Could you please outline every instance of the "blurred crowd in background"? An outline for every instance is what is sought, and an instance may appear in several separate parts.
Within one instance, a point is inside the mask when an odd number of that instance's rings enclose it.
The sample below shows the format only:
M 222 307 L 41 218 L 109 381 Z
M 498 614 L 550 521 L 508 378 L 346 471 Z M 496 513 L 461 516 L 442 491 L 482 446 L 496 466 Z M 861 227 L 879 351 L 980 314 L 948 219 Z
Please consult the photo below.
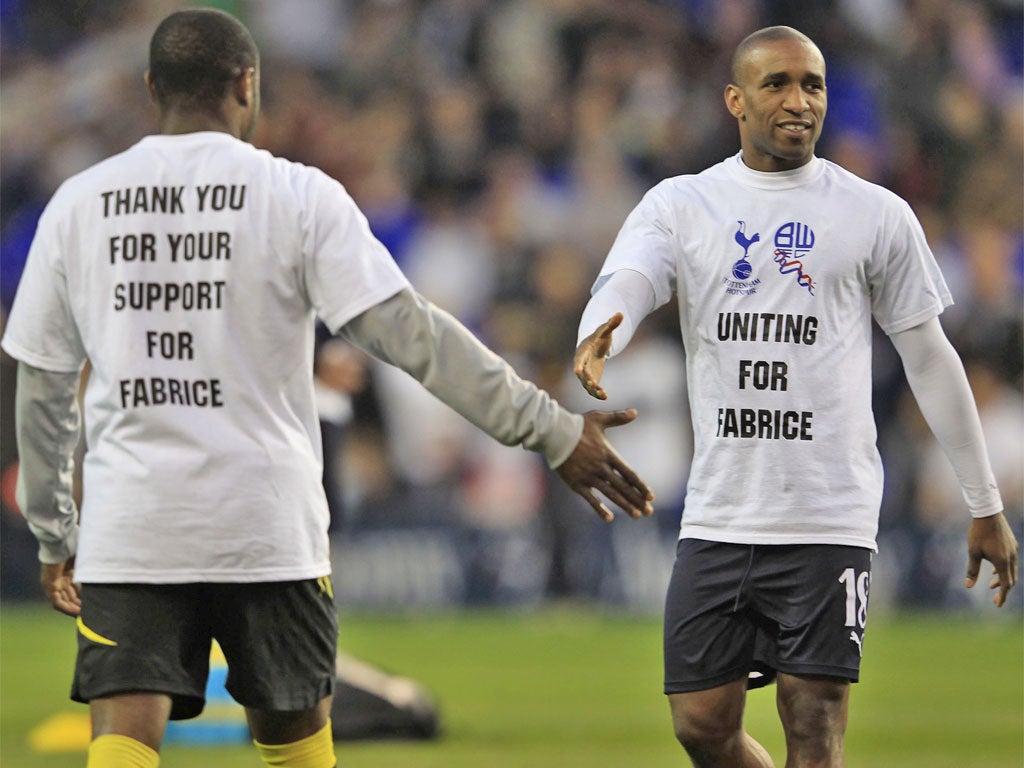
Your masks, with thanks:
M 673 306 L 658 310 L 606 372 L 607 404 L 589 400 L 570 373 L 578 320 L 599 267 L 624 219 L 646 190 L 664 177 L 698 172 L 738 151 L 738 132 L 721 99 L 734 46 L 751 31 L 770 24 L 790 24 L 815 39 L 826 57 L 830 108 L 817 153 L 907 198 L 922 222 L 957 303 L 941 319 L 968 369 L 1003 497 L 1019 538 L 1024 495 L 1024 401 L 1022 397 L 1022 287 L 1024 276 L 1024 6 L 1020 0 L 226 0 L 213 3 L 245 21 L 262 49 L 263 113 L 252 143 L 340 179 L 417 289 L 460 319 L 526 376 L 573 408 L 638 407 L 641 416 L 610 439 L 655 488 L 657 518 L 604 525 L 530 453 L 499 446 L 425 393 L 411 379 L 322 333 L 317 363 L 335 537 L 337 589 L 355 605 L 528 604 L 551 599 L 594 599 L 640 607 L 660 606 L 684 501 L 691 443 L 683 353 Z M 0 8 L 1 299 L 7 313 L 40 211 L 60 181 L 155 131 L 155 114 L 142 83 L 150 35 L 163 15 L 190 4 L 165 0 L 6 0 Z M 886 479 L 873 600 L 894 606 L 975 607 L 989 598 L 962 590 L 967 513 L 953 473 L 916 408 L 894 351 L 881 332 L 876 333 L 875 405 Z M 13 503 L 12 360 L 3 359 L 3 595 L 37 596 L 35 547 Z

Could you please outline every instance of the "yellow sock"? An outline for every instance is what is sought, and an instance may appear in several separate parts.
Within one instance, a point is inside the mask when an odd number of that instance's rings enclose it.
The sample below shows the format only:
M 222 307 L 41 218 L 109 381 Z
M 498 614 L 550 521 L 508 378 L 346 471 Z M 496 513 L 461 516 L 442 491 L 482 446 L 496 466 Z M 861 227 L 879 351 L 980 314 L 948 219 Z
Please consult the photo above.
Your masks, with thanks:
M 315 734 L 295 742 L 278 745 L 268 745 L 253 741 L 266 765 L 281 768 L 334 768 L 336 764 L 330 719 L 327 724 Z
M 88 750 L 87 768 L 159 768 L 159 753 L 141 742 L 127 736 L 115 734 L 104 734 L 91 741 Z

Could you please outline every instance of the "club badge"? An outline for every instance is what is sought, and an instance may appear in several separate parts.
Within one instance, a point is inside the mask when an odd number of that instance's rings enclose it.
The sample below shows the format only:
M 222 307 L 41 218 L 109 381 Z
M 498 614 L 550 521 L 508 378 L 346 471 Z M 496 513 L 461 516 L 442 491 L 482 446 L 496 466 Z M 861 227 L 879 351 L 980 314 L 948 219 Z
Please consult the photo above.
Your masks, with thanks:
M 742 220 L 737 222 L 739 226 L 734 235 L 735 242 L 744 250 L 741 258 L 732 264 L 731 276 L 723 279 L 726 289 L 726 293 L 732 295 L 749 295 L 756 292 L 756 287 L 761 281 L 756 278 L 752 278 L 753 268 L 749 260 L 749 248 L 760 240 L 759 232 L 748 236 L 746 232 L 746 222 Z
M 779 227 L 775 234 L 773 260 L 778 266 L 779 273 L 783 275 L 794 274 L 798 285 L 806 289 L 810 295 L 815 296 L 816 283 L 803 262 L 811 252 L 815 243 L 815 234 L 807 225 L 797 222 L 790 222 Z

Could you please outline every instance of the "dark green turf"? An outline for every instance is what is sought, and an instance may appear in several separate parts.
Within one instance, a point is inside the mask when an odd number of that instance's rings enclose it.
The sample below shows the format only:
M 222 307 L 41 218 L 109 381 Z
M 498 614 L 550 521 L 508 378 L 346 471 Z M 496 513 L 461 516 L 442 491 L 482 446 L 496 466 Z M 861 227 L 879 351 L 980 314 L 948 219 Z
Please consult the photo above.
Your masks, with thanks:
M 574 768 L 679 768 L 688 764 L 672 736 L 666 704 L 660 690 L 660 623 L 657 617 L 627 617 L 588 609 L 562 608 L 521 614 L 475 613 L 407 617 L 343 616 L 341 645 L 358 656 L 423 682 L 439 697 L 445 734 L 437 743 L 338 744 L 339 764 L 347 768 Z M 864 681 L 853 688 L 847 755 L 849 768 L 1018 768 L 1024 765 L 1024 628 L 1018 617 L 986 622 L 959 616 L 883 616 L 873 618 L 865 643 Z M 85 711 L 66 700 L 74 649 L 74 622 L 43 608 L 4 607 L 0 612 L 0 765 L 4 768 L 67 768 L 84 766 L 84 755 L 33 754 L 26 745 L 27 731 L 53 713 Z M 260 764 L 253 750 L 243 747 L 214 750 L 176 746 L 164 748 L 161 768 L 252 768 Z M 748 728 L 783 765 L 782 737 L 774 711 L 774 688 L 752 693 L 747 708 Z

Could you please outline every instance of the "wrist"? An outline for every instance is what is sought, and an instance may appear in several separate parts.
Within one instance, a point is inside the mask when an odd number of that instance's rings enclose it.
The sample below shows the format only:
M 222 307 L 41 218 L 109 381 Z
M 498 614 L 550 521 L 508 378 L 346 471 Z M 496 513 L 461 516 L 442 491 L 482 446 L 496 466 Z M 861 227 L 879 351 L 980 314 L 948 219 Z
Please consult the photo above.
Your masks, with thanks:
M 1000 514 L 1003 512 L 1003 508 L 1000 503 L 998 506 L 988 507 L 980 509 L 974 509 L 970 510 L 971 516 L 974 520 L 988 519 Z

